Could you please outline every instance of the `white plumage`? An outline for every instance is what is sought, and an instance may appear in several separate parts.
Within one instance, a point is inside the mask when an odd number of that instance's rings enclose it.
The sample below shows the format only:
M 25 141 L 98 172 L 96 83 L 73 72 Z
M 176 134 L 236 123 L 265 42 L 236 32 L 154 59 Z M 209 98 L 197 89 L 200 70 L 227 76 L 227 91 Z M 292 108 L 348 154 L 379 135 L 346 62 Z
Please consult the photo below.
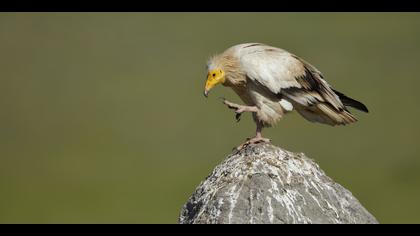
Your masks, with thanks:
M 347 110 L 346 106 L 351 106 L 360 110 L 367 112 L 367 108 L 361 103 L 333 89 L 325 80 L 321 72 L 313 66 L 300 58 L 282 49 L 258 43 L 248 43 L 233 46 L 221 54 L 211 58 L 208 63 L 209 72 L 206 87 L 206 95 L 210 88 L 219 83 L 232 88 L 249 108 L 240 110 L 251 111 L 257 124 L 257 137 L 259 128 L 271 126 L 278 122 L 285 113 L 296 109 L 306 120 L 332 125 L 342 125 L 352 123 L 358 120 Z M 229 103 L 231 108 L 239 109 L 240 105 Z

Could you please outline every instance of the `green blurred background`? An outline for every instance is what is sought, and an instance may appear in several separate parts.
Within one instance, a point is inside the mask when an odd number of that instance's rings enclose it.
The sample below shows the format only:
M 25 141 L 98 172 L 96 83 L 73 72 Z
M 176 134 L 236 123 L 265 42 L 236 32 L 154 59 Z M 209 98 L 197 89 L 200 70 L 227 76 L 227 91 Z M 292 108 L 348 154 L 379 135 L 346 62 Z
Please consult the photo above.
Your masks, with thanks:
M 354 125 L 335 128 L 308 122 L 295 113 L 288 115 L 277 127 L 264 131 L 276 144 L 291 151 L 303 152 L 317 161 L 329 176 L 350 190 L 381 223 L 420 223 L 420 212 L 419 103 L 420 14 L 415 13 L 0 13 L 0 223 L 176 223 L 180 209 L 197 186 L 232 149 L 254 133 L 254 125 L 248 113 L 239 124 L 235 123 L 233 112 L 222 105 L 219 95 L 239 103 L 237 96 L 226 87 L 215 88 L 208 99 L 204 98 L 205 63 L 208 57 L 235 44 L 247 42 L 261 42 L 286 49 L 314 64 L 335 88 L 365 103 L 372 113 L 366 114 L 355 111 L 360 121 Z

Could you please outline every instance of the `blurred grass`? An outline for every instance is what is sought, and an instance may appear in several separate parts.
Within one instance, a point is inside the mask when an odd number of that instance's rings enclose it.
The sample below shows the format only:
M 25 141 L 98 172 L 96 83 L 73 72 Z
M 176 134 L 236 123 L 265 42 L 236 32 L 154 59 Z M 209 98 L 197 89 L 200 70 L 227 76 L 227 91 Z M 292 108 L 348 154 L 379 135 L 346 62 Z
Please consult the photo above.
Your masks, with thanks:
M 234 93 L 226 88 L 215 88 L 208 100 L 202 96 L 205 74 L 205 62 L 209 56 L 235 44 L 246 42 L 261 42 L 284 48 L 306 59 L 322 71 L 329 82 L 339 90 L 366 103 L 372 113 L 366 114 L 355 112 L 361 121 L 351 126 L 335 128 L 309 123 L 296 114 L 290 114 L 276 127 L 264 132 L 275 144 L 292 151 L 303 152 L 318 162 L 328 175 L 353 192 L 363 205 L 383 223 L 420 223 L 420 199 L 419 118 L 419 97 L 420 14 L 416 13 L 0 13 L 0 109 L 0 223 L 176 223 L 179 211 L 195 188 L 232 149 L 255 131 L 249 113 L 238 125 L 234 121 L 234 115 L 221 104 L 217 97 L 222 96 L 240 102 Z

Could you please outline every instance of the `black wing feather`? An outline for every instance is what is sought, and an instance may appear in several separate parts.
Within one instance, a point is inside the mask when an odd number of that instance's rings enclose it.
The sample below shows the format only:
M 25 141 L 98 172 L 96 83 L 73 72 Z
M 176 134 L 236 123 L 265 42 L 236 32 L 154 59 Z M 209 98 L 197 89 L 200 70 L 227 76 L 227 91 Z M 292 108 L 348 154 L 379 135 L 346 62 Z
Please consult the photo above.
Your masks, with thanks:
M 344 93 L 339 92 L 336 90 L 332 89 L 337 96 L 339 96 L 340 99 L 345 106 L 349 106 L 355 108 L 359 110 L 367 113 L 369 112 L 367 107 L 362 103 L 343 94 Z

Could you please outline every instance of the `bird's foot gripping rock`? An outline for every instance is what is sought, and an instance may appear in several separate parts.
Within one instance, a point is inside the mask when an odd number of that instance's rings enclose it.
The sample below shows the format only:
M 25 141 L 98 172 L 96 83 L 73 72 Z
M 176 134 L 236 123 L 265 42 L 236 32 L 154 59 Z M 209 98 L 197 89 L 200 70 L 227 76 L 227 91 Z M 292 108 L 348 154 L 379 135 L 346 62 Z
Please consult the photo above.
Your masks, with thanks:
M 271 140 L 267 138 L 259 137 L 255 137 L 253 138 L 247 138 L 247 141 L 235 148 L 235 149 L 239 151 L 240 150 L 251 144 L 264 143 L 271 143 Z

